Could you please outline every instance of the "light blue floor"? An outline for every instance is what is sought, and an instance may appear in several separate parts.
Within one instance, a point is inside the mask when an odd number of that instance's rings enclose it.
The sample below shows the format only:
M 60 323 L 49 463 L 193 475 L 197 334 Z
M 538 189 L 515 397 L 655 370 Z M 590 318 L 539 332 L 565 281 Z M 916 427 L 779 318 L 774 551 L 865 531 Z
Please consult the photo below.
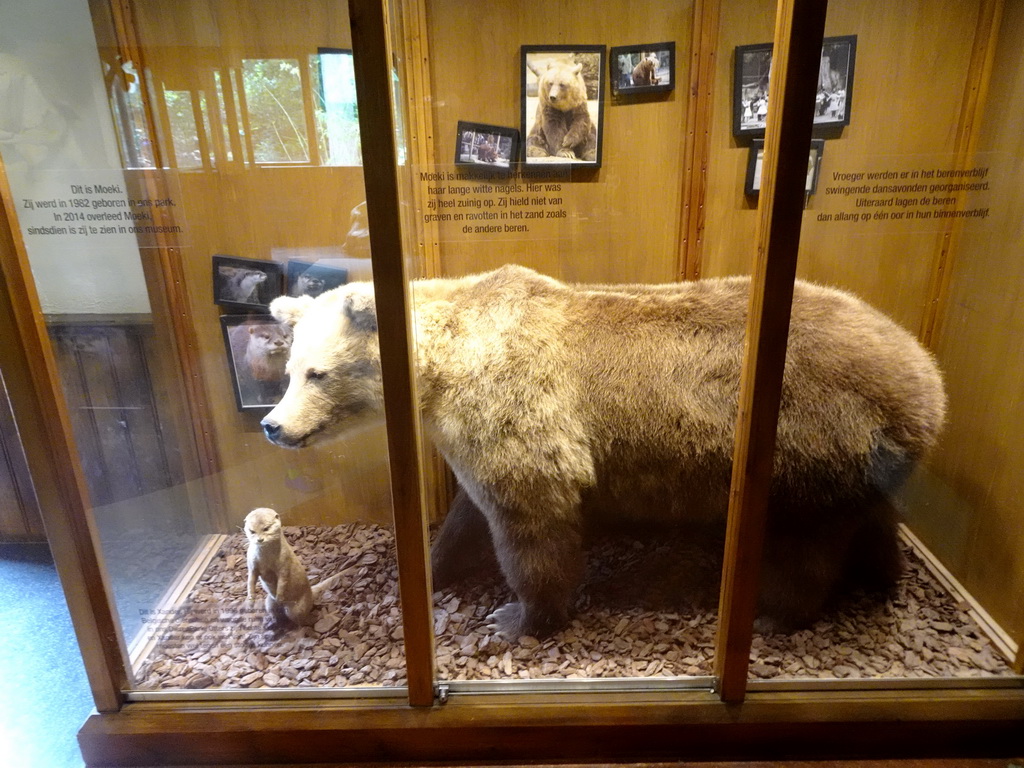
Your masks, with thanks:
M 0 763 L 6 768 L 81 768 L 83 764 L 74 735 L 94 707 L 64 598 L 47 545 L 0 543 L 0 756 Z

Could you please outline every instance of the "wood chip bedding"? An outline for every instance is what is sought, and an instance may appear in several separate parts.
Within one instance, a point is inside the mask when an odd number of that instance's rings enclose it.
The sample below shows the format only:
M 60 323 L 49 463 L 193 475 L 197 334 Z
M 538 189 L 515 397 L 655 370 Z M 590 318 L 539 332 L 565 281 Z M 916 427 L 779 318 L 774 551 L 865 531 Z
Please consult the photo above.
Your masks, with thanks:
M 392 532 L 376 525 L 348 524 L 331 528 L 285 527 L 285 533 L 315 583 L 348 566 L 355 565 L 336 588 L 323 594 L 315 626 L 281 631 L 265 629 L 262 599 L 254 606 L 245 602 L 245 540 L 241 534 L 229 536 L 183 604 L 144 617 L 160 639 L 136 672 L 140 690 L 223 688 L 339 687 L 361 685 L 405 685 L 404 652 Z M 619 537 L 598 540 L 589 548 L 587 573 L 570 627 L 545 640 L 527 637 L 508 643 L 487 632 L 486 616 L 510 598 L 502 579 L 488 574 L 433 595 L 439 678 L 449 680 L 704 676 L 712 674 L 720 559 L 720 545 L 714 541 L 662 535 L 648 538 Z M 909 547 L 907 573 L 892 598 L 882 601 L 856 597 L 836 606 L 811 628 L 790 634 L 754 635 L 750 673 L 752 679 L 910 677 L 960 677 L 1013 674 L 995 647 L 961 606 L 941 586 Z

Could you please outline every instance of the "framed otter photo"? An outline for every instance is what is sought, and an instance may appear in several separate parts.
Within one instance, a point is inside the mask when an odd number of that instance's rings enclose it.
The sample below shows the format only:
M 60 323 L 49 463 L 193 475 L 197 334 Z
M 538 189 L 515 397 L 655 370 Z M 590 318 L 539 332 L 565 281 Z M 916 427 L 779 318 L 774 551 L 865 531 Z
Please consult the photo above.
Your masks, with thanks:
M 675 84 L 675 42 L 664 42 L 642 45 L 611 47 L 610 52 L 610 80 L 612 92 L 620 96 L 644 93 L 671 91 Z
M 290 352 L 292 339 L 291 327 L 277 321 L 272 315 L 228 315 L 220 317 L 228 364 L 231 374 L 238 411 L 268 410 L 277 404 L 283 396 L 288 384 L 288 377 L 285 368 Z
M 215 254 L 212 258 L 212 274 L 214 303 L 226 307 L 249 310 L 266 310 L 273 299 L 281 295 L 282 289 L 283 267 L 278 262 L 256 259 L 251 259 Z
M 325 292 L 338 287 L 348 282 L 348 270 L 316 263 L 297 260 L 289 260 L 287 268 L 287 295 L 294 297 L 306 295 L 315 298 Z
M 521 133 L 524 138 L 524 161 L 526 165 L 575 165 L 600 167 L 603 133 L 603 126 L 605 47 L 600 45 L 580 46 L 545 45 L 541 46 L 521 46 Z

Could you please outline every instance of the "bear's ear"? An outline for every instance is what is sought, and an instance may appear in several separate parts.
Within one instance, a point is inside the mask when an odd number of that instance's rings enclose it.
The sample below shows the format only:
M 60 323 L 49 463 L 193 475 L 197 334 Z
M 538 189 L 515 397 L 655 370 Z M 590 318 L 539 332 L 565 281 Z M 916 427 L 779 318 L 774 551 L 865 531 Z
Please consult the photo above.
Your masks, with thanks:
M 305 295 L 300 297 L 290 297 L 284 296 L 274 299 L 270 305 L 270 311 L 275 319 L 290 326 L 294 326 L 303 315 L 313 302 L 313 298 Z
M 573 67 L 572 72 L 575 76 L 581 73 L 582 69 L 582 63 L 578 63 L 575 67 Z
M 374 293 L 370 292 L 365 293 L 359 292 L 353 292 L 345 297 L 343 307 L 344 313 L 354 327 L 362 331 L 371 332 L 377 332 L 377 324 Z

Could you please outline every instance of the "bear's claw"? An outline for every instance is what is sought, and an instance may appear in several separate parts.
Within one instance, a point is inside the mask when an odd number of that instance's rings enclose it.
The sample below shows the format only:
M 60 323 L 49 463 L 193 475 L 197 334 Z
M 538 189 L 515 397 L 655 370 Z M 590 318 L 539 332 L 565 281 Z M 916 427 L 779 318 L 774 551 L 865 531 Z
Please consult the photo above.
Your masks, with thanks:
M 523 630 L 524 618 L 523 606 L 517 602 L 511 602 L 494 611 L 486 620 L 488 629 L 507 641 L 512 642 L 516 641 L 521 635 L 526 634 Z

